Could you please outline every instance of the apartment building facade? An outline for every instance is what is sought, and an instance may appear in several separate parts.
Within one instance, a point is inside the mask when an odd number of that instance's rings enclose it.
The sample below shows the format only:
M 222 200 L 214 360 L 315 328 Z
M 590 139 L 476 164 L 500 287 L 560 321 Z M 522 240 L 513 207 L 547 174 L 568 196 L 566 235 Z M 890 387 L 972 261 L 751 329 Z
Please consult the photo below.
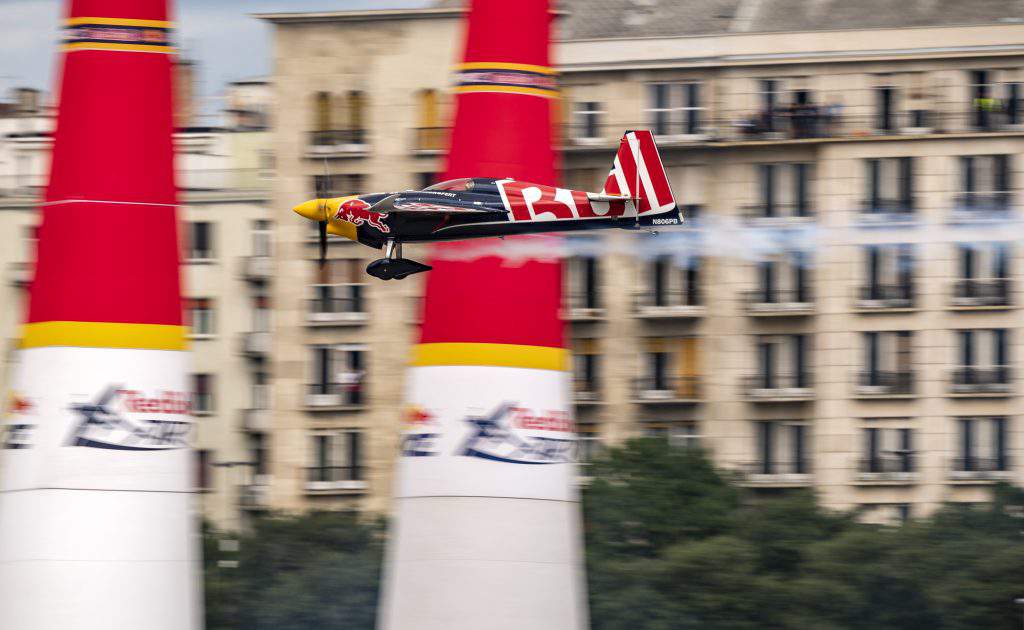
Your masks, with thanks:
M 193 354 L 193 409 L 196 416 L 196 486 L 204 516 L 222 527 L 235 528 L 244 523 L 246 505 L 259 504 L 260 498 L 250 494 L 253 480 L 266 473 L 265 442 L 260 429 L 269 425 L 268 353 L 271 327 L 270 287 L 274 276 L 272 213 L 269 206 L 274 170 L 265 117 L 266 99 L 259 99 L 259 81 L 244 82 L 245 97 L 234 98 L 236 86 L 229 86 L 230 116 L 226 125 L 180 127 L 176 134 L 178 181 L 180 185 L 184 305 Z M 36 207 L 47 181 L 54 114 L 44 95 L 32 90 L 18 90 L 0 109 L 0 266 L 5 276 L 0 288 L 0 334 L 5 348 L 0 377 L 6 383 L 18 338 L 35 252 Z M 187 64 L 181 83 L 191 76 L 192 64 Z
M 977 7 L 941 2 L 900 13 L 796 12 L 770 3 L 609 3 L 581 0 L 564 3 L 556 52 L 564 94 L 560 103 L 565 184 L 590 190 L 601 185 L 623 129 L 654 129 L 688 228 L 664 234 L 599 233 L 567 239 L 565 319 L 572 336 L 581 458 L 633 435 L 659 435 L 681 446 L 701 445 L 748 486 L 764 492 L 810 486 L 828 507 L 864 509 L 866 519 L 887 520 L 925 514 L 943 501 L 983 502 L 993 480 L 1024 480 L 1022 408 L 1015 367 L 1019 360 L 1018 287 L 1023 257 L 1012 227 L 1020 224 L 1024 50 L 1015 40 L 1022 14 L 1010 1 Z M 418 10 L 264 15 L 275 27 L 275 149 L 279 172 L 275 194 L 276 262 L 272 437 L 266 505 L 286 509 L 353 507 L 386 511 L 402 422 L 403 372 L 418 313 L 421 278 L 392 283 L 374 282 L 360 270 L 376 253 L 349 243 L 331 242 L 329 265 L 317 269 L 309 224 L 291 218 L 287 208 L 313 195 L 424 187 L 442 169 L 451 69 L 461 39 L 459 2 Z

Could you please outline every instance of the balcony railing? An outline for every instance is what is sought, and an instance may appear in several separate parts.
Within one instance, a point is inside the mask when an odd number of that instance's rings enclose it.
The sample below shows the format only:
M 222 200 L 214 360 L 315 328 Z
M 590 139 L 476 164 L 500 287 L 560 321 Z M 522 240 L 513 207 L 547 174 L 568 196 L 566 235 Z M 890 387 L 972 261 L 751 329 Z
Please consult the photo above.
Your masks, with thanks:
M 367 151 L 367 129 L 342 129 L 338 130 L 324 130 L 308 132 L 308 153 L 316 156 L 331 155 L 343 155 L 348 154 L 353 155 L 362 154 Z
M 638 402 L 654 404 L 663 403 L 679 403 L 698 402 L 701 398 L 702 391 L 700 376 L 657 376 L 637 378 L 634 382 L 634 394 Z
M 25 262 L 12 262 L 8 264 L 7 274 L 9 283 L 13 286 L 20 288 L 26 288 L 31 283 L 34 272 L 34 264 Z
M 259 408 L 251 408 L 242 410 L 242 427 L 247 431 L 257 433 L 262 433 L 271 430 L 271 410 L 261 407 Z
M 874 371 L 859 371 L 856 386 L 856 394 L 861 397 L 872 397 L 905 396 L 913 394 L 915 381 L 914 372 L 910 370 L 886 371 Z
M 364 285 L 338 285 L 334 287 L 317 287 L 322 288 L 348 288 L 350 295 L 337 295 L 333 292 L 328 292 L 308 300 L 307 320 L 310 324 L 319 325 L 359 325 L 365 323 L 368 318 L 365 298 L 363 294 Z
M 1012 191 L 997 191 L 981 192 L 973 191 L 962 193 L 956 196 L 954 202 L 954 213 L 980 214 L 981 215 L 990 214 L 1001 217 L 1011 209 Z
M 886 285 L 882 284 L 860 286 L 856 308 L 863 310 L 906 309 L 915 307 L 915 296 L 913 285 L 905 284 Z
M 916 478 L 914 454 L 908 453 L 904 455 L 878 455 L 874 457 L 861 458 L 858 462 L 857 475 L 859 481 L 909 481 Z
M 760 316 L 799 316 L 814 313 L 814 304 L 813 297 L 808 287 L 784 290 L 777 289 L 769 290 L 761 289 L 745 292 L 744 296 L 747 311 L 749 315 Z
M 414 129 L 413 142 L 413 151 L 416 153 L 431 154 L 438 153 L 445 151 L 447 147 L 448 134 L 450 127 L 421 127 Z
M 1011 305 L 1010 280 L 1006 278 L 978 279 L 960 279 L 954 283 L 951 303 L 952 307 L 986 307 L 1007 306 Z
M 954 480 L 969 481 L 973 480 L 978 481 L 1005 480 L 1014 478 L 1010 458 L 1005 455 L 986 456 L 962 455 L 952 458 L 950 465 L 950 479 Z
M 950 392 L 954 394 L 1002 394 L 1009 393 L 1011 389 L 1011 370 L 1009 366 L 988 366 L 984 367 L 970 366 L 960 366 L 952 371 L 950 381 Z
M 747 222 L 764 225 L 769 225 L 778 223 L 783 224 L 793 222 L 810 221 L 815 216 L 807 204 L 783 203 L 768 204 L 764 203 L 741 205 L 741 217 Z
M 913 220 L 915 216 L 914 201 L 910 199 L 876 199 L 876 200 L 862 200 L 858 219 L 862 223 L 871 224 L 878 223 L 907 222 Z
M 239 486 L 239 493 L 238 498 L 240 507 L 250 510 L 261 510 L 269 508 L 269 485 L 265 483 L 251 483 Z
M 796 459 L 798 460 L 766 461 L 750 462 L 742 465 L 740 469 L 743 485 L 755 487 L 798 487 L 810 485 L 812 481 L 809 461 L 805 459 Z
M 364 467 L 359 465 L 351 466 L 317 466 L 305 468 L 305 491 L 327 493 L 331 492 L 342 493 L 358 493 L 366 490 L 367 485 L 364 479 Z
M 242 352 L 245 356 L 256 359 L 263 358 L 270 353 L 272 341 L 272 337 L 270 332 L 262 331 L 251 332 L 243 333 L 241 337 L 241 346 Z
M 705 309 L 700 291 L 666 290 L 659 292 L 649 290 L 634 294 L 634 312 L 636 317 L 650 319 L 694 318 L 704 316 Z
M 247 256 L 242 259 L 242 275 L 244 279 L 250 282 L 259 283 L 267 281 L 272 277 L 273 271 L 273 261 L 272 257 L 263 255 L 257 256 Z
M 306 408 L 312 410 L 335 410 L 360 409 L 365 405 L 364 388 L 364 380 L 356 379 L 348 383 L 314 383 L 306 385 L 305 402 Z
M 600 402 L 602 398 L 602 394 L 601 389 L 597 381 L 593 379 L 578 378 L 574 378 L 573 383 L 573 390 L 574 402 L 578 404 L 590 404 Z
M 570 321 L 586 321 L 599 320 L 605 318 L 605 310 L 601 305 L 601 301 L 596 293 L 584 293 L 568 292 L 564 294 L 563 319 Z
M 812 374 L 808 372 L 797 374 L 763 374 L 748 375 L 744 381 L 744 390 L 747 397 L 753 401 L 775 402 L 802 401 L 813 399 L 814 395 Z

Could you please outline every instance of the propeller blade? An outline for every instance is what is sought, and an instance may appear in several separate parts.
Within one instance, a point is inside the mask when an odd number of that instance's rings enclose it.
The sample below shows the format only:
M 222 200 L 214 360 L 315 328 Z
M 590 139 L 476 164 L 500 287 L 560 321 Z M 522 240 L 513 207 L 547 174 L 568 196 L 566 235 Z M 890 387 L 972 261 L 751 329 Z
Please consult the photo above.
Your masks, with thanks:
M 318 221 L 319 233 L 319 264 L 322 269 L 325 264 L 327 255 L 327 221 Z

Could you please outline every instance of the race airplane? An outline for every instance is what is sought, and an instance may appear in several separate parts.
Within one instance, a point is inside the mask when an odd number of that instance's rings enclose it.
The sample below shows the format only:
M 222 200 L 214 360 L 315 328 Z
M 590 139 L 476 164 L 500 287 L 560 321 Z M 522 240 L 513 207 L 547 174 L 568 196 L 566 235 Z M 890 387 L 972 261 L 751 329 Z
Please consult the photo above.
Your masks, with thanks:
M 402 257 L 402 243 L 463 240 L 533 233 L 563 232 L 606 228 L 643 229 L 681 224 L 683 219 L 676 203 L 652 133 L 646 129 L 624 133 L 610 173 L 600 193 L 590 193 L 507 179 L 474 177 L 445 181 L 423 189 L 389 193 L 374 193 L 308 201 L 295 207 L 296 213 L 319 224 L 321 265 L 326 257 L 327 233 L 334 234 L 384 251 L 384 257 L 369 263 L 366 272 L 383 280 L 402 279 L 412 274 L 430 270 L 430 266 Z

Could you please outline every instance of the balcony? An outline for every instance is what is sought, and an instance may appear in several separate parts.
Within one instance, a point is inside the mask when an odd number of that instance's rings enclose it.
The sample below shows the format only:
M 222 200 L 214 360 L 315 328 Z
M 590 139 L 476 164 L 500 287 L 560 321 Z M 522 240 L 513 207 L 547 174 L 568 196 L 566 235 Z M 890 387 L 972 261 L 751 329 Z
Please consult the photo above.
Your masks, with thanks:
M 748 291 L 744 295 L 747 315 L 755 317 L 801 317 L 814 314 L 815 308 L 813 297 L 807 288 L 799 288 L 792 290 L 779 290 L 767 291 L 763 289 Z
M 249 332 L 241 334 L 241 350 L 243 355 L 252 359 L 264 359 L 270 353 L 272 344 L 272 337 L 270 332 Z
M 655 376 L 639 378 L 634 381 L 634 402 L 651 405 L 674 404 L 693 404 L 701 401 L 701 382 L 699 376 Z
M 306 157 L 311 158 L 336 157 L 360 157 L 366 155 L 369 150 L 366 139 L 367 133 L 366 129 L 343 129 L 339 130 L 326 130 L 309 132 Z
M 916 218 L 912 200 L 879 199 L 862 201 L 860 211 L 858 215 L 858 221 L 862 227 L 881 226 L 890 226 L 894 224 L 902 224 L 915 222 Z
M 905 455 L 883 455 L 859 459 L 855 481 L 863 485 L 908 485 L 918 482 L 918 473 L 914 470 L 915 466 L 913 455 L 909 453 Z
M 308 300 L 307 319 L 307 324 L 311 326 L 362 326 L 368 321 L 368 313 L 366 309 L 366 301 L 362 294 L 362 288 L 366 285 L 350 285 L 354 290 L 352 295 L 340 297 L 332 295 L 326 295 Z
M 792 461 L 763 461 L 746 463 L 740 468 L 742 486 L 758 488 L 787 488 L 806 487 L 812 485 L 813 478 L 809 470 L 809 463 L 805 460 L 796 460 Z
M 440 155 L 446 151 L 450 127 L 421 127 L 413 129 L 412 153 L 416 155 Z
M 357 411 L 365 408 L 364 384 L 363 380 L 354 380 L 349 383 L 314 383 L 306 385 L 304 402 L 306 411 Z
M 562 317 L 563 321 L 577 322 L 600 321 L 605 319 L 605 309 L 599 306 L 600 302 L 595 294 L 584 294 L 566 293 L 564 296 L 564 302 L 562 310 Z
M 875 398 L 906 398 L 914 396 L 914 373 L 910 370 L 900 370 L 898 371 L 862 371 L 858 373 L 858 378 L 855 388 L 855 397 L 868 399 Z
M 1011 214 L 1012 191 L 996 191 L 994 192 L 968 192 L 957 195 L 954 201 L 954 207 L 950 210 L 949 223 L 981 223 L 995 221 L 1005 221 Z
M 949 384 L 949 393 L 954 396 L 961 397 L 975 396 L 986 397 L 1000 397 L 1009 395 L 1012 390 L 1011 369 L 1007 366 L 990 366 L 986 367 L 966 366 L 960 366 L 952 371 Z
M 1006 278 L 976 279 L 972 278 L 954 281 L 950 305 L 952 309 L 966 310 L 971 309 L 997 309 L 1011 306 L 1010 280 Z
M 247 256 L 242 259 L 242 276 L 246 281 L 254 283 L 262 283 L 268 281 L 272 277 L 273 271 L 273 259 L 269 256 Z
M 771 204 L 760 203 L 740 206 L 742 221 L 750 225 L 758 227 L 786 227 L 813 222 L 815 218 L 806 204 Z
M 664 291 L 660 292 L 647 291 L 634 294 L 634 314 L 635 318 L 652 320 L 665 319 L 693 319 L 703 317 L 706 313 L 706 307 L 702 304 L 699 292 L 695 291 Z
M 186 169 L 178 170 L 176 175 L 179 188 L 187 198 L 233 198 L 239 196 L 261 199 L 267 198 L 273 186 L 274 172 L 268 169 L 253 168 L 251 169 Z
M 898 284 L 890 285 L 877 284 L 860 287 L 855 306 L 857 310 L 865 312 L 894 311 L 910 310 L 915 308 L 915 298 L 913 286 L 908 284 Z
M 270 485 L 265 481 L 255 481 L 252 483 L 239 486 L 239 492 L 238 497 L 239 505 L 242 509 L 258 511 L 269 509 L 270 505 Z M 262 475 L 258 477 L 266 477 Z
M 242 418 L 242 427 L 245 431 L 255 433 L 264 433 L 270 431 L 272 427 L 272 411 L 267 408 L 262 407 L 258 408 L 243 409 L 241 412 Z
M 600 404 L 603 398 L 601 389 L 598 383 L 591 379 L 574 378 L 573 383 L 573 400 L 576 405 L 587 405 Z
M 747 398 L 750 402 L 781 403 L 790 402 L 801 402 L 813 400 L 815 394 L 810 373 L 792 375 L 776 374 L 769 375 L 759 374 L 746 377 L 744 385 L 744 391 Z
M 369 486 L 364 479 L 364 466 L 317 466 L 304 468 L 304 491 L 309 494 L 363 494 Z
M 34 272 L 34 264 L 25 262 L 10 262 L 7 269 L 8 281 L 11 286 L 18 288 L 27 288 L 31 282 Z
M 961 456 L 952 458 L 949 467 L 949 480 L 953 482 L 970 483 L 988 483 L 998 481 L 1012 481 L 1014 477 L 1010 460 L 1007 456 Z

